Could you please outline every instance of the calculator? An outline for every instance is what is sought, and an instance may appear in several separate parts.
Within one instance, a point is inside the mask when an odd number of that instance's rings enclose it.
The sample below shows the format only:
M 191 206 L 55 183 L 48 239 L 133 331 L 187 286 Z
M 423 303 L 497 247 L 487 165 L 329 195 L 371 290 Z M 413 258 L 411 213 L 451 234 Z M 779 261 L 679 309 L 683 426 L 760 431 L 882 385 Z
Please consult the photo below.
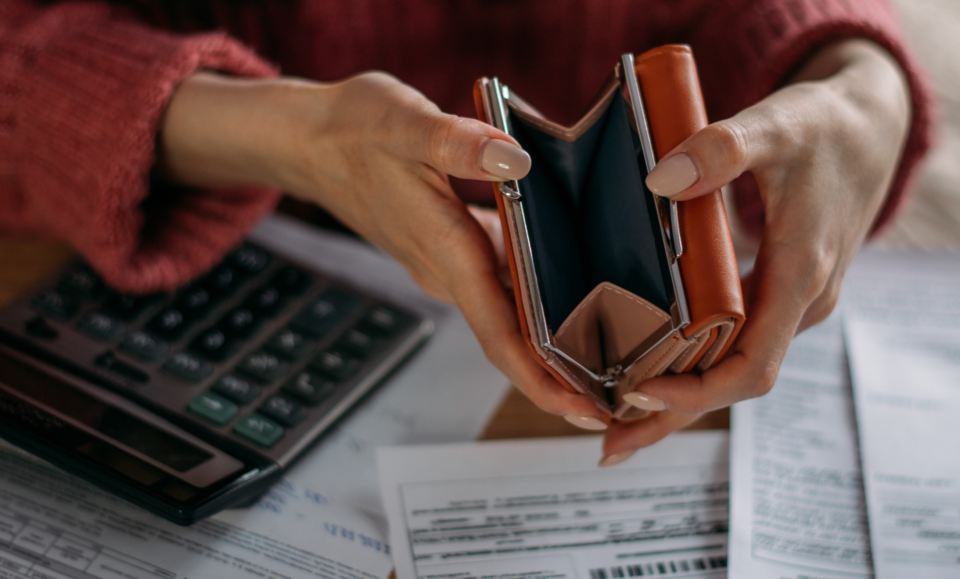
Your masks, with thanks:
M 73 262 L 0 313 L 0 437 L 127 500 L 179 524 L 189 524 L 225 508 L 249 502 L 276 482 L 283 470 L 419 346 L 433 331 L 432 321 L 325 273 L 248 242 L 233 250 L 225 260 L 185 288 L 169 293 L 130 295 L 111 290 L 82 260 Z

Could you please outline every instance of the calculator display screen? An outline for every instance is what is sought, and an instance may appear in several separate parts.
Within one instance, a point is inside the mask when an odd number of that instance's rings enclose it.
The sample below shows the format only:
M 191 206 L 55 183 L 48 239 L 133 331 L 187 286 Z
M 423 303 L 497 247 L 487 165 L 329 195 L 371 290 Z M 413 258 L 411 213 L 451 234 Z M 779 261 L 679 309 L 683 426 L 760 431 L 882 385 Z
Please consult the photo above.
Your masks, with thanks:
M 109 438 L 141 453 L 179 472 L 185 472 L 211 458 L 212 454 L 154 426 L 127 412 L 63 383 L 54 377 L 11 357 L 0 351 L 0 379 L 9 387 L 93 429 Z

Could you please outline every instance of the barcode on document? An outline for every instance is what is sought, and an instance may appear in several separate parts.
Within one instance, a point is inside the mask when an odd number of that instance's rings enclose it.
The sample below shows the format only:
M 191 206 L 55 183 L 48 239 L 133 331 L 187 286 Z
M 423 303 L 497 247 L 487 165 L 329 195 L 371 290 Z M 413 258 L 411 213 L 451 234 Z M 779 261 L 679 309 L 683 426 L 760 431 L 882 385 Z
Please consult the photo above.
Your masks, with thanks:
M 724 555 L 717 557 L 709 557 L 667 561 L 590 569 L 590 579 L 620 579 L 638 577 L 649 577 L 727 568 L 727 559 Z

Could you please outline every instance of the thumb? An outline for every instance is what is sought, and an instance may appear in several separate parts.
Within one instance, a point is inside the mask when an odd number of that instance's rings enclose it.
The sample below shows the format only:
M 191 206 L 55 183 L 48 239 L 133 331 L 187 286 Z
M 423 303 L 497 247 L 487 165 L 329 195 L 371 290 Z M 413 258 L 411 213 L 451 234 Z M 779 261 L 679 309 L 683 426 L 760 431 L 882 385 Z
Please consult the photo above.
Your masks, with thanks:
M 758 139 L 752 134 L 757 132 L 751 129 L 751 123 L 744 123 L 738 116 L 706 126 L 695 133 L 664 157 L 648 175 L 646 179 L 647 186 L 654 194 L 680 201 L 691 199 L 716 191 L 755 166 L 761 156 L 765 154 L 763 143 L 766 139 Z
M 437 112 L 423 119 L 426 128 L 418 133 L 422 136 L 414 146 L 413 154 L 422 162 L 445 174 L 465 179 L 493 181 L 504 181 L 520 179 L 526 176 L 531 166 L 531 158 L 511 137 L 491 126 L 477 120 Z

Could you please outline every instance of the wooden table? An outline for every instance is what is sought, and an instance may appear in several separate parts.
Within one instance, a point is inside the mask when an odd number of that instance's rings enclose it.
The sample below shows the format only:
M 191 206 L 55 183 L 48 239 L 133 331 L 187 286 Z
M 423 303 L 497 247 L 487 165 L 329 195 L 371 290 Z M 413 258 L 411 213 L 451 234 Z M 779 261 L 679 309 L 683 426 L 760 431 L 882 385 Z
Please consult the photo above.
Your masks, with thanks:
M 51 274 L 64 265 L 75 253 L 63 243 L 44 241 L 31 241 L 0 238 L 0 308 L 4 307 L 44 277 Z M 528 400 L 516 389 L 512 388 L 507 394 L 487 425 L 480 439 L 502 439 L 596 434 L 573 427 L 560 417 L 541 411 Z M 725 409 L 706 415 L 688 429 L 729 429 L 729 411 Z

